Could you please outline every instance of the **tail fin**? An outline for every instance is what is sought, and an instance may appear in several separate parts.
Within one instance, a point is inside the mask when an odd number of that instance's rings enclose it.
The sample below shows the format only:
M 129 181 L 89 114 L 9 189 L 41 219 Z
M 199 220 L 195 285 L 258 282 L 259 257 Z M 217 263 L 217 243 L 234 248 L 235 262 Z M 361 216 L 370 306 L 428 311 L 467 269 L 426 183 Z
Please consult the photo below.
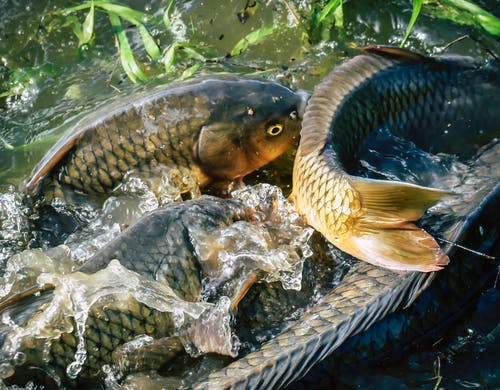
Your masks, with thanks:
M 449 262 L 447 255 L 443 252 L 432 236 L 420 228 L 411 223 L 421 217 L 427 208 L 431 206 L 450 192 L 404 183 L 351 177 L 351 184 L 360 194 L 362 206 L 361 215 L 355 224 L 351 236 L 342 242 L 342 246 L 346 247 L 345 251 L 365 261 L 395 270 L 416 271 L 422 271 L 426 272 L 439 270 Z

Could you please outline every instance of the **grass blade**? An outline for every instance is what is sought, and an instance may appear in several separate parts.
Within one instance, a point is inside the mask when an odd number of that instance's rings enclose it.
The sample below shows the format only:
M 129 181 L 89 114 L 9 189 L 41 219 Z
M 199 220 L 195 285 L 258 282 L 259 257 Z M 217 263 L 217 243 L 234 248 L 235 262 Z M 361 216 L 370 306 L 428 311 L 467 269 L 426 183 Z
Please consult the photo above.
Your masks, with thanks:
M 82 33 L 80 37 L 79 35 L 79 45 L 80 47 L 92 41 L 94 29 L 94 13 L 95 15 L 94 3 L 92 0 L 89 12 L 86 17 L 82 25 Z
M 128 7 L 112 3 L 103 1 L 95 1 L 96 6 L 98 6 L 106 11 L 111 12 L 128 21 L 136 25 L 142 24 L 146 22 L 152 18 L 149 14 L 139 11 L 133 9 Z
M 147 79 L 146 75 L 145 75 L 137 64 L 134 56 L 129 44 L 128 39 L 124 30 L 119 16 L 111 12 L 108 14 L 112 27 L 113 31 L 117 38 L 120 55 L 121 64 L 127 75 L 133 83 L 137 83 L 139 79 L 141 81 L 146 81 Z
M 15 147 L 11 144 L 7 142 L 4 138 L 0 136 L 0 142 L 4 147 L 7 150 L 15 150 Z
M 168 49 L 166 50 L 162 60 L 163 64 L 164 62 L 165 69 L 168 73 L 170 71 L 174 64 L 177 45 L 177 44 L 173 43 L 175 44 L 170 45 Z
M 230 56 L 235 56 L 241 54 L 247 50 L 249 45 L 255 44 L 261 41 L 273 32 L 275 28 L 274 26 L 264 26 L 250 33 L 245 37 L 240 40 L 233 48 L 230 53 Z
M 414 25 L 420 13 L 422 6 L 422 0 L 413 0 L 413 9 L 409 24 L 408 24 L 407 28 L 406 33 L 402 42 L 401 43 L 400 47 L 404 46 L 407 40 L 410 35 Z
M 165 10 L 163 14 L 163 22 L 165 26 L 169 31 L 171 27 L 170 15 L 170 11 L 173 5 L 175 0 L 171 0 L 165 9 Z
M 143 24 L 138 24 L 137 27 L 141 36 L 144 46 L 146 51 L 153 60 L 157 60 L 161 55 L 161 51 L 156 42 L 147 29 Z
M 338 7 L 342 5 L 342 0 L 331 0 L 323 9 L 319 15 L 317 21 L 318 25 L 320 24 L 328 17 L 337 10 Z
M 469 12 L 474 20 L 483 28 L 491 34 L 496 36 L 500 36 L 500 19 L 496 17 L 492 14 L 486 11 L 472 2 L 465 0 L 448 0 L 448 2 L 457 8 L 461 10 Z

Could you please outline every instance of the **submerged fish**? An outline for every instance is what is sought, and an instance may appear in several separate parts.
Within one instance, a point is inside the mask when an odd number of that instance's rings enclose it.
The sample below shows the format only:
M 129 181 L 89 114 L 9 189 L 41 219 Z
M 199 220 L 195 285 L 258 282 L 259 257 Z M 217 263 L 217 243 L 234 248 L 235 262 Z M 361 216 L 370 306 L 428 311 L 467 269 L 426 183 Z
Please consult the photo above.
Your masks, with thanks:
M 419 219 L 425 211 L 448 192 L 401 182 L 368 179 L 351 175 L 345 169 L 369 134 L 381 128 L 387 128 L 395 134 L 417 138 L 421 129 L 425 129 L 426 138 L 421 137 L 422 145 L 444 151 L 449 151 L 444 146 L 454 137 L 461 137 L 473 148 L 481 143 L 485 129 L 498 129 L 497 112 L 499 105 L 498 61 L 485 64 L 466 57 L 453 56 L 432 58 L 390 47 L 366 47 L 363 54 L 350 60 L 336 68 L 316 87 L 307 107 L 301 131 L 301 139 L 294 166 L 292 200 L 306 221 L 340 249 L 362 260 L 396 270 L 437 271 L 448 263 L 448 258 L 431 236 L 411 222 Z
M 241 78 L 220 77 L 166 87 L 145 96 L 135 96 L 105 107 L 80 121 L 60 140 L 49 151 L 34 169 L 30 178 L 25 185 L 26 192 L 34 197 L 42 190 L 62 184 L 84 193 L 104 194 L 112 192 L 128 172 L 137 171 L 148 177 L 162 170 L 177 169 L 181 175 L 191 177 L 202 187 L 212 180 L 237 180 L 254 170 L 266 164 L 297 143 L 301 117 L 309 95 L 301 92 L 294 92 L 280 84 Z

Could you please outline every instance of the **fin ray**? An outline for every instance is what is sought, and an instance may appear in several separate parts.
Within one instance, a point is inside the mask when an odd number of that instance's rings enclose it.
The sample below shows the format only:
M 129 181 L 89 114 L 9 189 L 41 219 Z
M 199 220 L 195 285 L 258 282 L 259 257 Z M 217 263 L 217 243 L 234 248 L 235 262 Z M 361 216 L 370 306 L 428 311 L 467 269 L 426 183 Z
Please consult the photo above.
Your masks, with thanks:
M 426 56 L 413 51 L 392 46 L 376 45 L 369 45 L 360 49 L 364 52 L 377 55 L 396 60 L 402 61 L 425 62 L 429 62 L 434 60 L 430 57 Z
M 365 261 L 395 270 L 418 271 L 426 272 L 439 270 L 450 261 L 442 251 L 432 236 L 411 222 L 419 219 L 429 207 L 433 205 L 449 192 L 402 182 L 378 180 L 350 176 L 350 183 L 359 194 L 361 205 L 361 211 L 353 227 L 353 232 L 342 240 L 347 252 Z
M 377 180 L 351 176 L 349 181 L 353 187 L 359 194 L 361 199 L 363 219 L 366 223 L 383 224 L 398 224 L 410 221 L 415 221 L 419 219 L 427 209 L 439 201 L 443 196 L 452 194 L 450 192 L 438 189 L 420 186 L 408 183 L 393 181 Z
M 401 228 L 393 228 L 373 230 L 365 229 L 362 225 L 357 227 L 355 232 L 351 235 L 348 245 L 353 249 L 349 252 L 364 261 L 398 271 L 420 271 L 424 272 L 437 271 L 449 263 L 449 258 L 440 248 L 432 236 L 420 228 L 411 223 L 407 223 Z

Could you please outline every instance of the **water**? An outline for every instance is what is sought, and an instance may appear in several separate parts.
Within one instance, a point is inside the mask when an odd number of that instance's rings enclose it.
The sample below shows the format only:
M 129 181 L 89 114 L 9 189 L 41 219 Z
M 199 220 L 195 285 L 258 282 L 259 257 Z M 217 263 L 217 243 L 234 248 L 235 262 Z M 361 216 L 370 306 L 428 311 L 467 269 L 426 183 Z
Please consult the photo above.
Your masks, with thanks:
M 2 296 L 13 288 L 25 286 L 41 273 L 64 274 L 82 262 L 143 214 L 163 204 L 178 200 L 180 195 L 168 187 L 161 200 L 133 180 L 129 184 L 131 195 L 109 198 L 103 209 L 89 205 L 75 211 L 60 204 L 57 218 L 40 222 L 24 204 L 17 189 L 34 165 L 70 124 L 75 122 L 82 114 L 131 91 L 147 89 L 156 84 L 172 81 L 191 65 L 189 61 L 179 64 L 177 74 L 166 73 L 161 65 L 148 63 L 137 35 L 130 31 L 132 43 L 152 80 L 143 87 L 131 84 L 116 63 L 116 51 L 106 16 L 96 17 L 96 41 L 93 47 L 78 51 L 77 42 L 69 27 L 61 28 L 61 18 L 54 15 L 54 10 L 67 5 L 60 1 L 42 0 L 29 5 L 19 1 L 0 0 L 3 16 L 0 23 L 0 94 L 7 89 L 13 92 L 8 97 L 0 97 L 0 135 L 13 149 L 0 145 L 0 263 L 6 274 L 2 288 Z M 313 44 L 305 42 L 295 20 L 282 2 L 259 2 L 254 14 L 243 25 L 236 14 L 244 8 L 246 1 L 193 1 L 179 3 L 174 6 L 172 32 L 166 32 L 160 22 L 152 26 L 163 47 L 174 41 L 207 45 L 212 49 L 215 57 L 223 57 L 236 43 L 253 29 L 270 24 L 282 26 L 276 34 L 241 55 L 216 63 L 204 64 L 199 73 L 223 71 L 254 74 L 298 88 L 311 90 L 327 72 L 353 52 L 354 48 L 374 43 L 399 44 L 411 14 L 411 5 L 405 1 L 389 1 L 347 2 L 344 8 L 345 30 L 331 30 L 328 41 Z M 445 345 L 460 352 L 452 356 L 447 353 L 441 372 L 446 369 L 457 385 L 498 383 L 495 352 L 498 348 L 497 317 L 484 322 L 479 320 L 487 311 L 498 312 L 497 289 L 490 289 L 481 299 L 479 308 L 447 335 L 451 341 Z M 431 54 L 445 52 L 488 58 L 485 48 L 471 40 L 463 40 L 447 49 L 447 44 L 466 33 L 480 38 L 494 48 L 493 40 L 476 29 L 421 15 L 407 47 Z M 255 257 L 256 267 L 263 267 L 269 272 L 268 282 L 277 280 L 288 288 L 297 288 L 302 263 L 282 255 L 296 252 L 307 258 L 308 249 L 304 245 L 308 232 L 298 236 L 292 248 L 286 247 L 272 248 L 282 238 L 270 235 L 279 233 L 253 227 L 251 246 L 257 244 L 260 251 Z M 436 384 L 435 373 L 437 352 L 432 349 L 407 355 L 399 364 L 373 372 L 364 372 L 353 385 L 427 388 Z M 467 168 L 449 156 L 421 156 L 424 164 L 432 160 L 435 171 L 404 171 L 395 158 L 392 167 L 384 166 L 385 175 L 393 179 L 399 177 L 424 184 L 431 182 L 445 170 L 454 169 L 459 173 Z M 271 181 L 278 183 L 286 193 L 290 191 L 292 151 L 273 164 L 248 178 L 248 182 Z M 61 271 L 42 254 L 38 263 L 29 258 L 22 261 L 12 256 L 34 246 L 48 247 L 65 241 L 69 254 Z M 167 1 L 131 2 L 131 6 L 160 16 Z M 241 234 L 238 225 L 231 230 L 223 230 L 217 239 L 224 245 L 240 244 L 233 239 Z M 271 251 L 284 262 L 279 266 L 285 270 L 274 273 L 260 256 Z M 378 155 L 370 155 L 363 166 L 374 175 L 381 174 Z M 307 15 L 310 10 L 309 1 L 291 1 L 300 15 Z M 221 276 L 213 275 L 205 283 L 207 297 L 211 296 L 213 280 L 221 281 Z M 480 2 L 485 6 L 499 15 L 497 2 Z M 301 309 L 293 307 L 288 319 L 297 318 Z M 465 365 L 463 361 L 480 359 L 483 365 Z M 262 341 L 270 335 L 264 331 L 252 336 Z M 233 260 L 223 253 L 219 253 L 223 265 Z M 324 287 L 315 286 L 311 295 L 319 295 Z M 49 234 L 49 227 L 60 233 L 54 237 Z M 36 235 L 31 234 L 33 225 L 38 227 Z M 73 233 L 75 226 L 87 226 Z M 44 217 L 53 217 L 50 209 Z M 24 264 L 30 264 L 34 270 L 30 271 Z M 241 348 L 253 348 L 245 344 Z

